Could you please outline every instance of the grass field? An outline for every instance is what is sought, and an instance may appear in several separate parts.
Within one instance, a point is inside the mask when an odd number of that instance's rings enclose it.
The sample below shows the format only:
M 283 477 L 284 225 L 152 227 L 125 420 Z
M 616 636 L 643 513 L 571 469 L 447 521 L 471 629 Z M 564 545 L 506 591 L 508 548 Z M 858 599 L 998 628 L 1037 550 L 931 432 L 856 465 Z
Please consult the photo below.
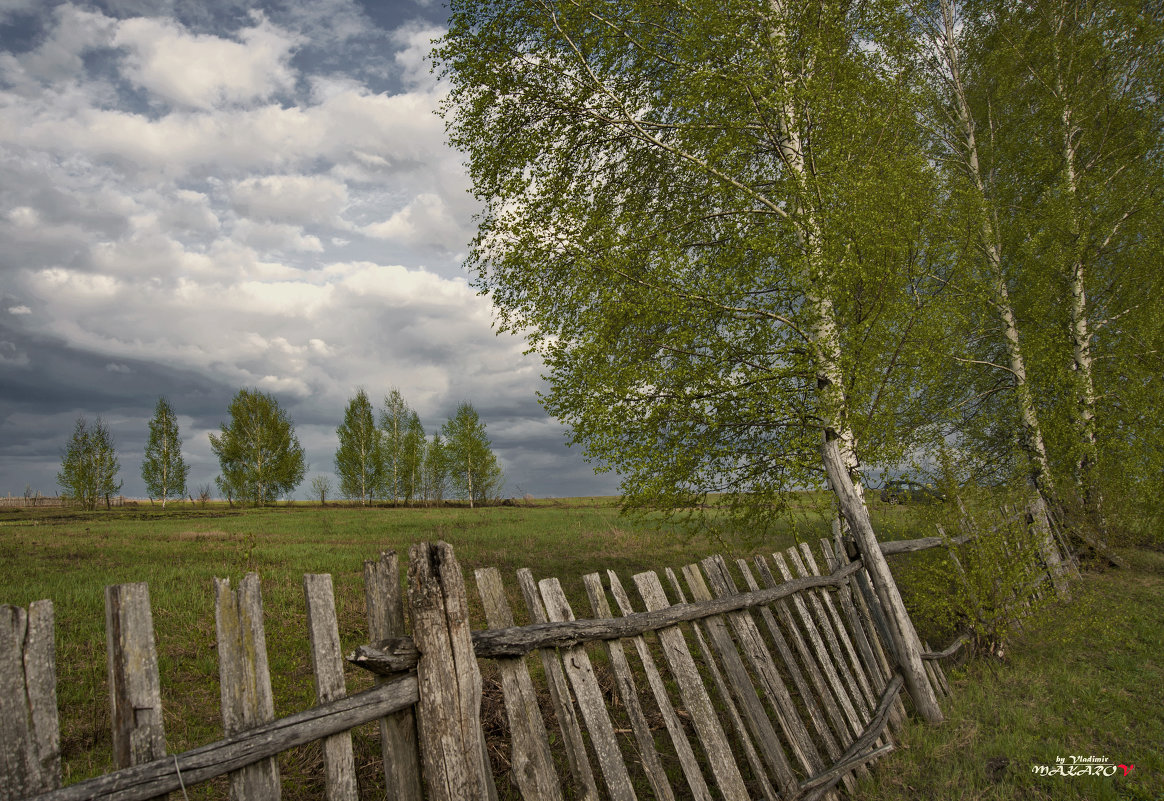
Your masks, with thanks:
M 651 522 L 624 519 L 612 499 L 579 498 L 482 509 L 366 509 L 301 505 L 253 509 L 217 507 L 161 510 L 144 506 L 91 513 L 54 509 L 0 509 L 0 602 L 25 606 L 34 599 L 51 598 L 56 607 L 58 684 L 66 784 L 111 769 L 102 588 L 108 584 L 141 581 L 149 583 L 159 656 L 168 751 L 177 752 L 221 738 L 215 641 L 212 577 L 238 578 L 252 569 L 261 575 L 276 714 L 281 717 L 314 705 L 302 588 L 303 573 L 333 574 L 342 645 L 346 651 L 366 641 L 362 564 L 385 549 L 397 549 L 405 563 L 411 542 L 442 539 L 452 544 L 468 577 L 477 566 L 500 568 L 520 624 L 526 622 L 513 573 L 526 566 L 538 577 L 559 576 L 575 610 L 588 610 L 580 578 L 585 573 L 609 567 L 625 577 L 642 570 L 687 564 L 711 553 L 744 554 L 749 546 L 676 536 Z M 319 797 L 320 752 L 315 745 L 284 754 L 279 761 L 288 798 Z M 828 533 L 828 524 L 809 498 L 803 500 L 779 540 L 763 543 L 767 553 L 802 539 L 812 542 Z M 924 513 L 873 504 L 883 539 L 927 535 Z M 374 726 L 354 732 L 359 770 L 370 777 L 378 771 L 379 745 Z M 970 668 L 953 703 L 972 697 L 980 678 Z M 190 793 L 192 798 L 223 797 L 224 780 Z M 370 686 L 369 676 L 349 669 L 349 692 Z M 485 628 L 479 608 L 474 608 L 475 627 Z

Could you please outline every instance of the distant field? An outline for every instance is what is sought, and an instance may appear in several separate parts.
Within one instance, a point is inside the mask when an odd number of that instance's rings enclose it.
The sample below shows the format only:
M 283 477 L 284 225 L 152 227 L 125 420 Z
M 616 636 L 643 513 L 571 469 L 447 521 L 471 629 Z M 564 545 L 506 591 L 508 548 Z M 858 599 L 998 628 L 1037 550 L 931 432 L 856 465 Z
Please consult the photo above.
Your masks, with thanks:
M 683 565 L 713 553 L 732 555 L 780 549 L 800 538 L 813 542 L 829 533 L 828 523 L 817 508 L 819 497 L 805 496 L 795 505 L 783 534 L 759 548 L 678 536 L 649 521 L 633 521 L 620 516 L 615 498 L 573 498 L 485 508 L 359 508 L 300 504 L 256 509 L 211 504 L 207 507 L 139 505 L 89 513 L 57 508 L 0 509 L 0 603 L 23 605 L 42 598 L 52 599 L 56 608 L 58 684 L 66 784 L 111 769 L 106 681 L 103 588 L 109 584 L 144 581 L 149 584 L 159 656 L 168 750 L 176 753 L 221 737 L 215 640 L 212 577 L 237 579 L 250 570 L 261 575 L 276 713 L 281 717 L 314 704 L 302 590 L 303 573 L 332 573 L 344 651 L 367 641 L 362 573 L 364 561 L 395 548 L 406 566 L 408 547 L 416 541 L 442 539 L 452 544 L 470 582 L 470 601 L 476 601 L 472 569 L 487 566 L 500 568 L 520 624 L 527 622 L 513 573 L 528 566 L 537 577 L 558 576 L 576 609 L 589 610 L 579 577 L 588 572 L 612 568 L 624 577 L 647 569 Z M 874 504 L 883 538 L 927 535 L 914 511 Z M 288 785 L 310 788 L 318 773 L 318 749 L 305 748 L 281 758 Z M 370 729 L 356 732 L 357 757 L 365 770 L 375 770 L 379 737 Z M 349 670 L 349 692 L 371 685 L 368 676 Z M 473 610 L 478 628 L 486 627 L 479 609 Z

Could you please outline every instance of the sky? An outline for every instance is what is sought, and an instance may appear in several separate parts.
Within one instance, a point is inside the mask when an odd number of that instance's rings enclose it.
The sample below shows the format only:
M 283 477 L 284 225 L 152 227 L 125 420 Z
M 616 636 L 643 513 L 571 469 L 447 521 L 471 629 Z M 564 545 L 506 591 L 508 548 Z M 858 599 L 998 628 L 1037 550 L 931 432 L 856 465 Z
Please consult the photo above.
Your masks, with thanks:
M 88 3 L 0 0 L 0 494 L 56 493 L 61 456 L 78 416 L 104 419 L 116 441 L 125 496 L 146 497 L 140 462 L 157 398 L 165 395 L 177 412 L 192 492 L 220 473 L 207 437 L 226 421 L 229 401 L 244 386 L 272 393 L 292 418 L 310 466 L 296 497 L 306 497 L 312 477 L 333 474 L 336 433 L 348 401 L 361 386 L 377 404 L 395 386 L 432 434 L 467 400 L 478 410 L 506 473 L 505 495 L 563 496 L 616 493 L 617 478 L 597 474 L 537 402 L 543 367 L 518 336 L 495 333 L 489 300 L 477 294 L 462 267 L 477 210 L 461 155 L 447 146 L 437 109 L 447 90 L 426 59 L 432 39 L 441 35 L 447 11 L 438 0 L 286 0 L 279 2 L 120 0 Z

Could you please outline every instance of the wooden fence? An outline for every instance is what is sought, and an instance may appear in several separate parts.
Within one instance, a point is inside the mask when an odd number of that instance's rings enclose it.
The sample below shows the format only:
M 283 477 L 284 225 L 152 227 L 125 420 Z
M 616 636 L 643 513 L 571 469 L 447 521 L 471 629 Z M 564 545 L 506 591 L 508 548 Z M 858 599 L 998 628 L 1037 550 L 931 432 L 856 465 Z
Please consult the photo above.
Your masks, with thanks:
M 518 570 L 517 581 L 533 624 L 516 627 L 501 576 L 493 567 L 475 571 L 475 583 L 490 628 L 471 632 L 465 579 L 449 544 L 412 545 L 404 593 L 394 551 L 365 564 L 369 643 L 348 656 L 349 663 L 377 674 L 375 687 L 347 697 L 330 575 L 303 577 L 318 707 L 275 720 L 268 672 L 259 577 L 250 573 L 237 585 L 215 580 L 215 601 L 224 739 L 180 754 L 167 754 L 148 589 L 144 583 L 106 588 L 107 654 L 116 771 L 60 789 L 60 749 L 55 692 L 52 601 L 0 608 L 0 798 L 58 801 L 151 799 L 229 773 L 231 799 L 278 799 L 281 787 L 275 756 L 291 748 L 322 739 L 328 801 L 358 798 L 349 729 L 379 719 L 387 798 L 496 799 L 499 791 L 480 719 L 483 660 L 494 661 L 503 691 L 509 764 L 504 789 L 525 799 L 596 798 L 796 799 L 836 796 L 838 782 L 851 789 L 870 763 L 891 750 L 907 716 L 882 613 L 862 563 L 823 540 L 817 553 L 805 545 L 733 565 L 717 555 L 681 569 L 643 572 L 632 577 L 637 603 L 614 571 L 583 577 L 590 617 L 577 620 L 559 581 Z M 950 692 L 938 659 L 955 651 L 961 640 L 943 653 L 925 653 L 927 675 L 939 696 Z M 596 664 L 615 681 L 604 692 Z M 405 632 L 405 599 L 410 612 L 411 634 Z

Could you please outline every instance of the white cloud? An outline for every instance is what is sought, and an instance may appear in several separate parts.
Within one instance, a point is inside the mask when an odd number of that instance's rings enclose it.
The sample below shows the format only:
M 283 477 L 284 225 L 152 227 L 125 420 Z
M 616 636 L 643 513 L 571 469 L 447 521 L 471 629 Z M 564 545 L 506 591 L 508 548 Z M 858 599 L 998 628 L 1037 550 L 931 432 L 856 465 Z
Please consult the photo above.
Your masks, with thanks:
M 442 198 L 434 193 L 424 193 L 418 196 L 403 209 L 397 212 L 385 221 L 365 226 L 361 231 L 371 237 L 401 242 L 409 244 L 435 243 L 445 243 L 453 247 L 460 247 L 468 242 L 469 236 L 450 212 Z
M 23 305 L 8 307 L 8 312 L 13 315 L 29 315 L 32 313 L 30 307 Z
M 401 71 L 404 84 L 411 88 L 422 88 L 431 89 L 437 85 L 437 77 L 431 70 L 432 64 L 429 54 L 434 40 L 444 35 L 447 31 L 443 28 L 417 23 L 410 23 L 393 32 L 392 39 L 394 44 L 401 48 L 393 57 Z
M 107 363 L 105 366 L 105 371 L 120 374 L 129 374 L 131 371 L 127 365 L 119 363 Z
M 235 182 L 231 190 L 232 206 L 241 214 L 262 220 L 303 224 L 312 223 L 335 223 L 348 202 L 348 192 L 345 183 L 323 175 L 272 175 L 251 177 Z
M 265 100 L 294 86 L 296 75 L 289 63 L 290 54 L 299 41 L 298 37 L 273 25 L 260 13 L 255 13 L 256 24 L 239 32 L 237 41 L 217 36 L 191 33 L 174 21 L 140 17 L 123 20 L 118 27 L 113 43 L 127 50 L 125 75 L 129 80 L 170 104 L 200 109 Z

